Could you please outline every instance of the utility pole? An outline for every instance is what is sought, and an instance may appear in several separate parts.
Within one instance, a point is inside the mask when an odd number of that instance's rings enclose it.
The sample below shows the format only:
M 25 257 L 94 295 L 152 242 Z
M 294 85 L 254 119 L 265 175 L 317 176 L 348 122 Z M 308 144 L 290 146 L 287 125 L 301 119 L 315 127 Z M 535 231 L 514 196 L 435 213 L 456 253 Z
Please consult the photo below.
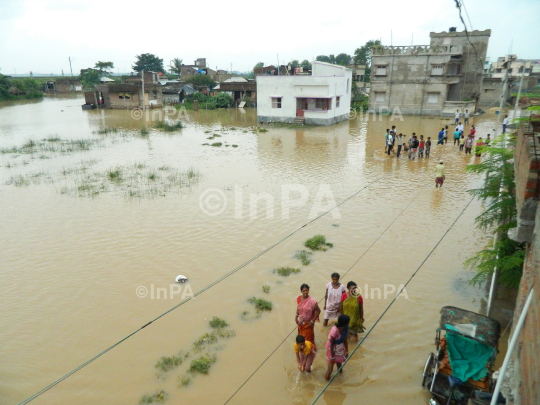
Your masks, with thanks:
M 524 64 L 522 68 L 522 73 L 519 88 L 518 87 L 518 92 L 515 103 L 514 108 L 513 117 L 514 119 L 517 118 L 517 113 L 520 96 L 522 88 L 522 85 L 524 77 L 525 65 L 525 61 Z
M 145 106 L 145 97 L 144 80 L 144 68 L 141 73 L 142 87 L 142 108 L 143 116 L 144 118 Z
M 69 56 L 69 61 L 70 67 L 71 75 L 73 78 L 73 73 L 72 68 L 71 59 Z

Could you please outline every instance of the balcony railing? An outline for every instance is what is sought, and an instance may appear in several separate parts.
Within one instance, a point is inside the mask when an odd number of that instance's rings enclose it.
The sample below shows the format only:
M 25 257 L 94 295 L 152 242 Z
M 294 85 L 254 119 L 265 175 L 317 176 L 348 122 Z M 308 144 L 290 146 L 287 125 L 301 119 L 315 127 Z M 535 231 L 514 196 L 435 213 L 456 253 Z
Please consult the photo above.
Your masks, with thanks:
M 392 56 L 408 55 L 449 54 L 453 55 L 462 54 L 462 45 L 423 45 L 419 46 L 377 46 L 372 48 L 372 56 L 383 56 L 387 55 Z

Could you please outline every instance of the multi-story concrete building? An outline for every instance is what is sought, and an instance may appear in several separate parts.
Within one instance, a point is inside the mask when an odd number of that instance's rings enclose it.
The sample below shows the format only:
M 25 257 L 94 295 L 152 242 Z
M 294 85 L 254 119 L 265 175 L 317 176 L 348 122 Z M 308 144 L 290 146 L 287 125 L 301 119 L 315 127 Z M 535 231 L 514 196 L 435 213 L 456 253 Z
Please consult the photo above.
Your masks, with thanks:
M 312 75 L 294 75 L 290 76 L 276 75 L 256 76 L 257 90 L 257 118 L 259 122 L 275 121 L 280 122 L 294 122 L 318 125 L 330 125 L 347 119 L 347 114 L 350 110 L 351 98 L 352 74 L 351 70 L 341 66 L 315 61 L 312 65 Z
M 376 111 L 383 110 L 394 110 L 397 106 L 403 114 L 440 115 L 452 115 L 457 110 L 463 111 L 467 109 L 472 112 L 476 110 L 481 90 L 486 54 L 491 30 L 468 32 L 457 32 L 452 29 L 448 32 L 430 33 L 430 45 L 416 46 L 377 46 L 372 49 L 372 66 L 370 94 L 370 108 Z
M 491 72 L 491 77 L 503 79 L 508 73 L 508 77 L 515 79 L 514 87 L 519 86 L 519 82 L 523 79 L 522 89 L 527 90 L 540 86 L 540 60 L 534 60 L 518 59 L 516 55 L 509 55 L 505 57 L 499 57 L 496 62 L 492 63 Z

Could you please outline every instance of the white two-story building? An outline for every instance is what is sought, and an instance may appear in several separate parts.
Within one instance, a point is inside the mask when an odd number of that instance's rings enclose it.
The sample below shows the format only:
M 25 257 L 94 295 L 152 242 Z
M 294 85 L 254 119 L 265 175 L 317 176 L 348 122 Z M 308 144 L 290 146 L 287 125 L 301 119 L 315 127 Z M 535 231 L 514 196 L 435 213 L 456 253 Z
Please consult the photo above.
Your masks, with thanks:
M 312 75 L 285 75 L 257 76 L 257 116 L 258 122 L 301 122 L 314 125 L 330 125 L 347 119 L 351 103 L 352 70 L 341 66 L 315 61 L 312 65 Z

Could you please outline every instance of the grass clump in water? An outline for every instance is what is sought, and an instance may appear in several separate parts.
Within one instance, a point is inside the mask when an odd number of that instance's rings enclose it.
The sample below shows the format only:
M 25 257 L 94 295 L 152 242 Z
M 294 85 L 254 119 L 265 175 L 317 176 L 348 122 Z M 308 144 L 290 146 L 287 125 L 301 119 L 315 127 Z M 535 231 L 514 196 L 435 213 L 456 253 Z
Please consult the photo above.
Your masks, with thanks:
M 107 127 L 109 128 L 104 128 L 94 132 L 95 133 L 102 135 L 112 133 L 117 133 L 118 131 L 119 130 L 115 127 Z
M 212 344 L 217 342 L 218 339 L 215 333 L 205 333 L 205 334 L 201 336 L 198 340 L 193 343 L 193 345 L 196 351 L 198 351 L 202 350 L 203 346 Z
M 299 273 L 300 271 L 301 270 L 297 268 L 285 267 L 280 267 L 282 268 L 275 269 L 274 268 L 273 273 L 277 273 L 278 275 L 286 277 L 293 273 Z
M 185 376 L 186 377 L 183 377 L 180 381 L 181 386 L 185 386 L 190 385 L 188 384 L 192 381 L 191 380 L 190 378 Z
M 197 372 L 203 374 L 208 374 L 209 371 L 212 365 L 212 364 L 216 362 L 216 357 L 215 355 L 211 357 L 206 357 L 202 356 L 197 359 L 191 361 L 190 370 L 193 373 Z
M 260 128 L 259 127 L 258 132 L 267 132 L 269 131 L 265 128 Z
M 232 144 L 231 146 L 235 148 L 239 147 L 238 146 L 237 144 Z
M 263 285 L 262 287 L 262 291 L 267 294 L 271 293 L 270 292 L 270 286 L 268 285 Z
M 157 368 L 164 372 L 166 372 L 182 364 L 183 360 L 182 354 L 180 353 L 179 352 L 178 356 L 165 357 L 165 356 L 161 357 L 160 359 L 155 366 L 155 368 Z
M 324 235 L 315 235 L 314 237 L 307 239 L 305 243 L 304 242 L 304 246 L 312 250 L 312 251 L 316 251 L 320 250 L 325 251 L 329 248 L 333 247 L 333 243 L 327 243 Z
M 220 142 L 215 142 L 217 143 L 213 143 L 209 146 L 216 147 L 221 147 L 222 145 L 222 143 Z
M 267 311 L 271 311 L 272 309 L 272 302 L 260 298 L 253 297 L 247 300 L 254 305 L 257 312 Z
M 141 399 L 139 403 L 140 404 L 162 403 L 166 400 L 168 396 L 166 392 L 163 390 L 161 390 L 152 395 L 144 395 Z
M 210 326 L 213 328 L 223 328 L 229 326 L 229 324 L 224 320 L 218 317 L 214 316 L 209 322 Z
M 139 130 L 141 136 L 143 136 L 143 137 L 148 135 L 149 133 L 148 129 L 146 128 L 141 128 L 140 131 Z
M 173 132 L 180 129 L 184 127 L 184 126 L 181 121 L 177 121 L 171 124 L 167 122 L 163 121 L 159 121 L 155 126 L 155 128 L 160 129 L 166 132 Z
M 108 169 L 107 172 L 107 178 L 111 181 L 121 181 L 122 179 L 122 172 L 121 168 L 118 167 L 114 169 Z
M 311 262 L 311 257 L 313 253 L 309 251 L 305 250 L 300 250 L 302 251 L 298 251 L 294 256 L 294 258 L 299 259 L 303 265 L 309 265 Z

